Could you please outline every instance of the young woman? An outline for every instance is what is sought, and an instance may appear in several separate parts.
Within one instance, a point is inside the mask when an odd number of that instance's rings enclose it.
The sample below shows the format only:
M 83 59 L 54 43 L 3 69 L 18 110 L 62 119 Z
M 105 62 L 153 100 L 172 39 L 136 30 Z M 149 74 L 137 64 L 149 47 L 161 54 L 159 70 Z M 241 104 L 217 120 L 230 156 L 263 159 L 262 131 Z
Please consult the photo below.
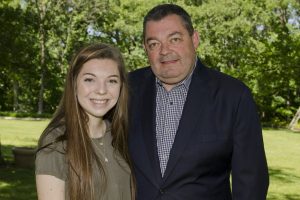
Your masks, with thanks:
M 84 48 L 73 58 L 66 78 L 65 89 L 59 106 L 53 118 L 42 134 L 38 145 L 39 149 L 36 155 L 36 180 L 38 199 L 43 200 L 51 199 L 60 200 L 68 199 L 75 200 L 97 200 L 101 199 L 110 200 L 127 200 L 134 199 L 134 183 L 131 170 L 127 144 L 127 117 L 128 89 L 124 64 L 122 57 L 118 49 L 106 44 L 94 44 Z

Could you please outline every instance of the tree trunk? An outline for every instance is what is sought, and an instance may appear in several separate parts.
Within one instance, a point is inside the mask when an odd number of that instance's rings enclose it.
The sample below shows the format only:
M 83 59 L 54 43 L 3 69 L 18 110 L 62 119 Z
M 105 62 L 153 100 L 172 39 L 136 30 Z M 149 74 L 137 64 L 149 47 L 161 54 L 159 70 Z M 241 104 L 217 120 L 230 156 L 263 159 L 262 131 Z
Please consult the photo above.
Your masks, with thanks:
M 18 111 L 19 107 L 18 96 L 19 85 L 17 81 L 15 80 L 14 79 L 13 86 L 13 100 L 14 98 L 13 106 L 13 110 L 14 112 Z
M 43 113 L 43 109 L 44 105 L 43 107 L 44 101 L 43 97 L 44 91 L 44 70 L 41 71 L 40 84 L 41 84 L 40 87 L 39 95 L 38 104 L 38 114 L 42 114 Z
M 45 44 L 46 36 L 45 38 L 45 33 L 44 20 L 46 12 L 46 6 L 44 1 L 38 2 L 40 1 L 36 0 L 36 7 L 38 11 L 39 15 L 39 33 L 40 53 L 40 77 L 40 89 L 38 99 L 38 114 L 39 114 L 43 113 L 44 101 L 44 81 L 46 68 L 45 57 L 45 50 L 46 52 Z
M 290 123 L 288 127 L 290 130 L 296 130 L 296 126 L 300 118 L 300 107 L 299 107 L 295 115 Z

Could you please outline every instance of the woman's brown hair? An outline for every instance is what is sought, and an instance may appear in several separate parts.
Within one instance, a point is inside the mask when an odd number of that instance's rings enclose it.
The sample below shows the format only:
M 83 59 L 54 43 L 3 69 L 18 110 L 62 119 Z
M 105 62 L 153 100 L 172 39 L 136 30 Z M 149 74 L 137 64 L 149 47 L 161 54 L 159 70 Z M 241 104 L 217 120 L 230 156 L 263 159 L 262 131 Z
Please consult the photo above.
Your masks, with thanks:
M 111 59 L 117 63 L 121 82 L 121 88 L 119 98 L 116 105 L 103 117 L 111 122 L 112 145 L 117 153 L 121 155 L 132 169 L 128 151 L 128 146 L 127 142 L 128 136 L 128 86 L 124 62 L 120 51 L 116 48 L 110 45 L 101 43 L 90 45 L 80 50 L 73 58 L 68 69 L 63 96 L 57 109 L 51 121 L 44 131 L 39 141 L 39 150 L 50 144 L 43 144 L 43 139 L 55 129 L 62 126 L 66 128 L 64 134 L 52 142 L 66 140 L 66 160 L 68 164 L 68 184 L 66 188 L 69 197 L 73 200 L 94 199 L 94 193 L 92 183 L 92 163 L 96 161 L 98 167 L 101 173 L 102 181 L 101 191 L 97 191 L 103 193 L 106 187 L 106 177 L 103 165 L 97 157 L 93 148 L 91 139 L 88 132 L 88 116 L 78 102 L 76 95 L 76 79 L 84 64 L 92 59 Z M 134 199 L 134 179 L 132 176 L 132 195 Z

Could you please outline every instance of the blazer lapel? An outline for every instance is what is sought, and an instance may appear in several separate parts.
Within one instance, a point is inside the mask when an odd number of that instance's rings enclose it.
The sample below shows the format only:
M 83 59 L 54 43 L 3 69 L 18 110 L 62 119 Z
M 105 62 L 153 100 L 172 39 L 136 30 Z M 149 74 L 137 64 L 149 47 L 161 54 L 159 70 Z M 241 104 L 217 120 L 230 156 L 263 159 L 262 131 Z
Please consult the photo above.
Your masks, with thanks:
M 155 78 L 151 71 L 151 76 L 149 76 L 144 80 L 143 87 L 140 97 L 140 106 L 138 111 L 141 117 L 140 122 L 141 127 L 138 129 L 140 133 L 138 137 L 141 136 L 140 140 L 139 138 L 140 143 L 135 145 L 139 146 L 138 150 L 144 150 L 146 151 L 134 153 L 140 156 L 144 155 L 145 159 L 141 159 L 139 158 L 135 160 L 139 162 L 138 164 L 140 169 L 157 188 L 159 188 L 159 184 L 161 180 L 161 175 L 158 158 L 156 145 L 155 124 L 155 110 L 156 106 L 155 101 L 156 96 L 155 91 L 156 90 L 155 85 Z M 135 124 L 139 124 L 137 121 Z
M 205 102 L 208 101 L 207 87 L 209 87 L 206 80 L 207 76 L 205 73 L 205 68 L 199 61 L 194 71 L 186 100 L 179 125 L 173 145 L 170 154 L 167 166 L 163 180 L 166 181 L 168 177 L 177 163 L 185 148 L 188 142 L 191 138 L 193 132 L 198 121 L 202 117 L 201 111 L 206 104 Z

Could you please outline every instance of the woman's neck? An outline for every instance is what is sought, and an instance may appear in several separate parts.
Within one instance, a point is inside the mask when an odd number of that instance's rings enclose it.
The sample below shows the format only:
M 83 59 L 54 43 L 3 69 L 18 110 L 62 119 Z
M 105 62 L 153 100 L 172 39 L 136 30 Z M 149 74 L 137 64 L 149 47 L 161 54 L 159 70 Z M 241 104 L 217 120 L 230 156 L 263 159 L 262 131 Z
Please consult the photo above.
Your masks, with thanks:
M 90 119 L 88 123 L 89 133 L 90 137 L 93 138 L 100 138 L 104 136 L 106 131 L 106 125 L 105 120 L 101 119 L 96 119 L 98 120 L 92 119 Z

